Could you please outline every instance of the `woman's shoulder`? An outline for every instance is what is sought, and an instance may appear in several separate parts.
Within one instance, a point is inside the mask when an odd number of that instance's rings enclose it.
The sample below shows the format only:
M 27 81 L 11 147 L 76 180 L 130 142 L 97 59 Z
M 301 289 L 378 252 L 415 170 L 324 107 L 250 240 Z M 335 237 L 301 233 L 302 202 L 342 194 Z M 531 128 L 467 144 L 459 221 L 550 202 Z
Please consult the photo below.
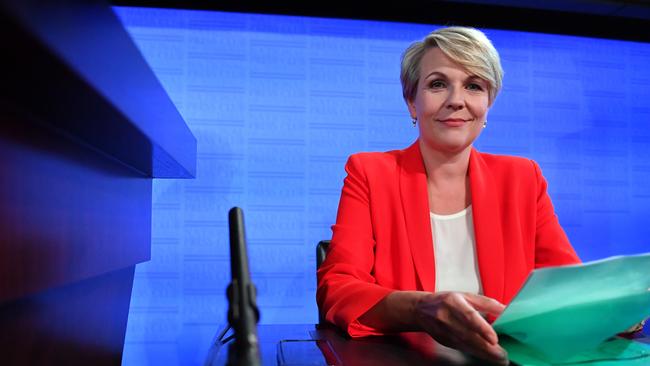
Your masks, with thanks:
M 494 166 L 499 166 L 515 168 L 520 167 L 525 167 L 530 168 L 536 164 L 534 160 L 527 157 L 518 156 L 512 155 L 508 155 L 488 153 L 482 152 L 477 151 L 477 153 L 484 162 L 489 165 Z
M 404 150 L 389 150 L 391 151 L 377 152 L 358 152 L 351 155 L 350 156 L 349 160 L 354 160 L 365 163 L 370 164 L 386 164 L 395 163 L 404 152 Z
M 400 164 L 401 158 L 404 154 L 405 149 L 403 150 L 394 150 L 382 152 L 361 152 L 355 153 L 349 156 L 346 166 L 347 173 L 354 172 L 364 172 L 365 175 L 385 175 L 397 170 Z
M 487 153 L 477 151 L 478 158 L 482 161 L 489 170 L 497 175 L 512 178 L 517 177 L 529 179 L 537 178 L 541 173 L 539 166 L 533 159 L 526 157 L 511 155 L 507 155 Z

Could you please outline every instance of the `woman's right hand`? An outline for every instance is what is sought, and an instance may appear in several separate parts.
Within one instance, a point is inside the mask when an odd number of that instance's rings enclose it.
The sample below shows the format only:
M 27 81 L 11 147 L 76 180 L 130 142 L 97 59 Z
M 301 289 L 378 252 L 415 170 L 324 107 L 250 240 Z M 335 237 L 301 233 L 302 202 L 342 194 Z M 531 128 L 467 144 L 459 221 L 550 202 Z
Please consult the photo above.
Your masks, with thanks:
M 438 293 L 429 293 L 421 297 L 415 307 L 415 317 L 420 327 L 434 338 L 437 342 L 449 347 L 471 354 L 479 358 L 499 364 L 508 365 L 507 352 L 499 346 L 497 334 L 481 313 L 498 316 L 506 307 L 496 300 L 476 294 L 453 292 L 440 292 Z

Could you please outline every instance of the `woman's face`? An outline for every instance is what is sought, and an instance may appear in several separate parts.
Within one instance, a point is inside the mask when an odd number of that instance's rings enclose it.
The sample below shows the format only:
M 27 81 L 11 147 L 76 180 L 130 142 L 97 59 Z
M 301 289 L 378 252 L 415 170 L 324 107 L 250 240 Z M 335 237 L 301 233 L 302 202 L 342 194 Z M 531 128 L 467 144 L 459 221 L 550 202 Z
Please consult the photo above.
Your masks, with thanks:
M 479 135 L 486 120 L 489 104 L 489 82 L 469 73 L 462 67 L 450 59 L 438 48 L 431 48 L 425 52 L 421 61 L 419 81 L 415 99 L 407 103 L 412 117 L 418 119 L 420 139 L 430 148 L 447 153 L 456 153 L 468 148 Z

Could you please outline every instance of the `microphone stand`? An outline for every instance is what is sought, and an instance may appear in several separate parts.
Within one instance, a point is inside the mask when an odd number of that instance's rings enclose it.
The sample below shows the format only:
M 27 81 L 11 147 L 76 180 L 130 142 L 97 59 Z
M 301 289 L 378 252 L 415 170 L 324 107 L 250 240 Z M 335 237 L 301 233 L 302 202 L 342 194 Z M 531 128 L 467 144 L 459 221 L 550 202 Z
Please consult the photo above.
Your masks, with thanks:
M 250 279 L 244 227 L 243 211 L 237 207 L 233 207 L 229 212 L 230 247 L 231 269 L 232 280 L 227 290 L 227 294 L 229 302 L 228 319 L 230 325 L 234 331 L 234 342 L 229 345 L 227 366 L 261 366 L 257 328 L 257 323 L 259 319 L 259 310 L 256 304 L 256 290 Z

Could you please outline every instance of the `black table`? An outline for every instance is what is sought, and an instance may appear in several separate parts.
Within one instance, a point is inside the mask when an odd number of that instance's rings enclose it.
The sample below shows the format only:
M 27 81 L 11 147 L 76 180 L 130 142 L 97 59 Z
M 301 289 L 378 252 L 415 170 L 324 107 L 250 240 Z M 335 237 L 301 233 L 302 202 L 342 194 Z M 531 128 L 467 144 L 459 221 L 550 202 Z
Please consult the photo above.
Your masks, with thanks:
M 460 352 L 438 344 L 430 337 L 423 333 L 405 333 L 393 336 L 371 337 L 360 339 L 351 339 L 335 327 L 330 325 L 294 324 L 290 325 L 259 325 L 258 330 L 262 366 L 277 365 L 278 345 L 282 340 L 286 355 L 296 361 L 295 365 L 326 365 L 330 364 L 362 366 L 367 365 L 380 366 L 384 365 L 397 366 L 406 365 L 410 366 L 423 365 L 485 365 L 479 360 L 473 359 Z M 214 365 L 226 365 L 227 351 L 225 346 L 219 354 Z M 639 334 L 635 339 L 641 342 L 650 344 L 650 335 Z M 302 340 L 306 342 L 293 342 Z

